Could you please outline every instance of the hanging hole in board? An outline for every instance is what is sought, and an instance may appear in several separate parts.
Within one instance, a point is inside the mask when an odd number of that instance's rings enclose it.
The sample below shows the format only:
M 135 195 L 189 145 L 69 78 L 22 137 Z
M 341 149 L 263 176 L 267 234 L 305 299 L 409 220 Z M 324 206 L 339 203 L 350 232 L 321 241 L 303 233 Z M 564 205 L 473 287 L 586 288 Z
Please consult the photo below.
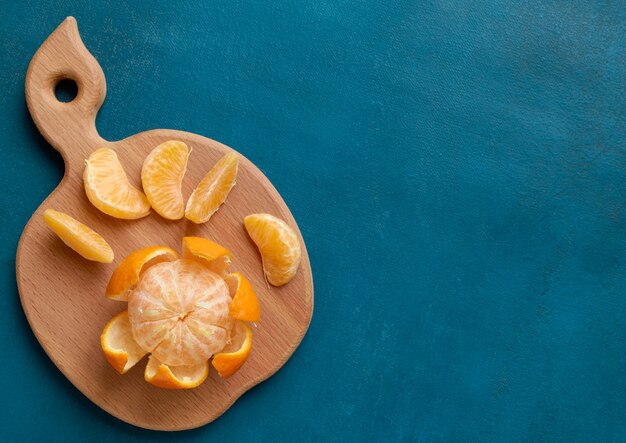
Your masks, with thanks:
M 78 93 L 78 85 L 74 80 L 70 79 L 62 79 L 56 84 L 54 89 L 55 95 L 58 101 L 66 103 L 73 101 L 76 97 Z

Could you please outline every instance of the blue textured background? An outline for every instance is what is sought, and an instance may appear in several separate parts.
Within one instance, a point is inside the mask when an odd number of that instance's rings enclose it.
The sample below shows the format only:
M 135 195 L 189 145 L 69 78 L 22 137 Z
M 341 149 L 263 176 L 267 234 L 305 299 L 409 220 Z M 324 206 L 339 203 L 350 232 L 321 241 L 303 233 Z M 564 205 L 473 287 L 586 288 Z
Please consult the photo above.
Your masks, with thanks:
M 469 1 L 389 2 L 331 0 L 251 2 L 133 1 L 97 5 L 86 1 L 17 2 L 4 0 L 0 12 L 0 153 L 3 165 L 0 177 L 0 293 L 0 432 L 3 441 L 45 439 L 73 441 L 189 440 L 193 441 L 346 440 L 488 441 L 626 440 L 626 36 L 625 1 L 473 2 Z M 28 61 L 45 38 L 68 15 L 76 16 L 84 41 L 102 65 L 108 81 L 108 95 L 97 124 L 104 138 L 117 139 L 151 128 L 177 128 L 209 136 L 238 149 L 258 165 L 280 190 L 299 223 L 311 255 L 316 289 L 315 313 L 309 332 L 295 355 L 277 375 L 245 395 L 221 419 L 201 429 L 174 435 L 139 430 L 110 417 L 83 397 L 48 360 L 28 327 L 19 302 L 14 273 L 16 241 L 31 214 L 62 178 L 61 157 L 37 134 L 25 107 L 23 84 Z

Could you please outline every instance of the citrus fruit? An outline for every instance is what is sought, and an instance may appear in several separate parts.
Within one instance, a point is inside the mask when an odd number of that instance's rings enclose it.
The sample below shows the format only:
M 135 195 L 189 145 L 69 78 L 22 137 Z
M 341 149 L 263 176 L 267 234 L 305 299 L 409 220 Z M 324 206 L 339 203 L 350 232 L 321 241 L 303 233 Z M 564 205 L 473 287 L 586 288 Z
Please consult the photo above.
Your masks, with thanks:
M 232 255 L 226 248 L 210 240 L 199 237 L 184 237 L 182 243 L 183 258 L 199 261 L 203 264 L 210 270 L 218 274 L 222 275 L 230 264 Z
M 227 286 L 222 278 L 194 261 L 184 259 L 171 262 L 158 263 L 145 270 L 138 284 L 129 295 L 128 309 L 134 337 L 138 344 L 160 361 L 170 366 L 189 366 L 201 363 L 224 348 L 228 340 L 228 332 L 233 324 L 229 313 L 230 297 Z
M 128 301 L 128 291 L 132 289 L 138 282 L 143 269 L 160 262 L 177 260 L 178 256 L 176 252 L 169 248 L 164 246 L 154 246 L 140 249 L 132 253 L 123 260 L 115 270 L 110 279 L 105 292 L 106 297 L 113 300 Z
M 105 263 L 111 263 L 114 258 L 114 254 L 111 248 L 104 238 L 90 228 L 66 214 L 52 209 L 48 209 L 44 213 L 43 217 L 45 222 L 60 238 L 64 243 L 83 257 L 89 260 Z
M 252 331 L 241 319 L 259 321 L 260 308 L 252 287 L 247 279 L 240 273 L 227 274 L 226 268 L 230 263 L 230 252 L 221 245 L 201 237 L 184 237 L 183 242 L 183 258 L 179 259 L 174 251 L 164 246 L 147 247 L 134 252 L 124 259 L 113 273 L 106 292 L 108 297 L 128 302 L 128 310 L 112 319 L 102 332 L 101 343 L 106 357 L 117 372 L 124 373 L 146 354 L 151 354 L 144 375 L 145 380 L 158 387 L 176 389 L 195 388 L 207 378 L 209 359 L 215 358 L 214 365 L 223 377 L 230 376 L 243 365 L 251 349 Z
M 269 283 L 275 286 L 280 286 L 289 282 L 296 274 L 301 258 L 301 248 L 296 233 L 282 220 L 269 214 L 251 214 L 244 218 L 244 225 L 249 235 L 258 248 L 262 258 L 264 272 Z
M 161 362 L 153 356 L 150 356 L 144 374 L 144 379 L 148 382 L 160 388 L 173 389 L 189 389 L 194 388 L 202 384 L 207 377 L 209 372 L 209 368 L 208 361 L 192 366 L 187 366 L 171 367 Z
M 181 219 L 184 215 L 184 204 L 181 186 L 186 169 L 190 151 L 185 143 L 178 141 L 168 141 L 154 148 L 144 161 L 141 173 L 142 187 L 151 206 L 158 214 L 167 219 L 174 220 Z
M 196 224 L 205 223 L 219 209 L 220 205 L 224 202 L 235 183 L 238 167 L 238 157 L 236 153 L 232 152 L 221 158 L 199 183 L 188 200 L 185 211 L 185 217 Z
M 124 170 L 115 152 L 108 148 L 100 148 L 93 152 L 87 160 L 83 176 L 86 195 L 92 204 L 101 211 L 113 217 L 124 219 L 137 219 L 148 215 L 150 211 L 150 205 L 145 195 L 130 183 Z
M 252 286 L 248 280 L 240 272 L 236 272 L 225 276 L 225 280 L 228 284 L 230 293 L 233 300 L 229 308 L 231 317 L 238 320 L 243 320 L 253 322 L 259 321 L 260 315 L 260 305 Z
M 226 347 L 218 354 L 213 357 L 212 364 L 222 378 L 228 378 L 238 371 L 248 358 L 252 344 L 252 331 L 248 325 L 241 321 L 236 321 L 232 331 L 230 341 Z
M 107 359 L 110 363 L 120 374 L 124 374 L 146 355 L 147 352 L 140 347 L 133 338 L 128 312 L 124 311 L 115 316 L 108 322 L 103 331 L 101 337 L 101 346 Z

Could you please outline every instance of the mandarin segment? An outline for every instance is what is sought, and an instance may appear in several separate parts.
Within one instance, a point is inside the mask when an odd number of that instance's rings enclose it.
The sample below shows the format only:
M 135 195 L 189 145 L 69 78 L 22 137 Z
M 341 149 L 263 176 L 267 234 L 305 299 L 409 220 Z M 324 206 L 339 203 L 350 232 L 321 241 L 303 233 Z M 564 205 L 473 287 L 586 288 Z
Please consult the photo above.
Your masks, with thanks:
M 151 206 L 158 214 L 167 219 L 174 220 L 181 219 L 184 215 L 184 201 L 181 187 L 183 178 L 185 174 L 190 151 L 186 144 L 180 141 L 168 141 L 154 148 L 144 161 L 141 173 L 142 187 Z
M 108 283 L 105 293 L 106 297 L 113 300 L 128 301 L 128 291 L 132 289 L 138 282 L 141 274 L 144 269 L 161 262 L 175 260 L 179 257 L 174 250 L 165 246 L 153 246 L 140 249 L 132 253 L 123 260 L 113 273 Z
M 67 214 L 50 209 L 44 212 L 43 219 L 47 226 L 68 246 L 83 257 L 89 260 L 104 263 L 111 263 L 115 257 L 112 249 L 102 236 L 85 225 Z
M 188 200 L 185 210 L 185 217 L 196 224 L 206 223 L 225 201 L 236 182 L 239 161 L 237 153 L 231 152 L 220 159 L 199 183 Z
M 227 378 L 231 376 L 241 368 L 249 356 L 252 344 L 252 330 L 247 324 L 241 321 L 236 321 L 231 334 L 231 340 L 220 353 L 216 354 L 212 360 L 212 364 L 222 378 Z
M 233 299 L 229 309 L 231 317 L 238 320 L 243 320 L 253 322 L 259 321 L 260 317 L 260 307 L 258 299 L 250 282 L 239 272 L 235 272 L 224 277 L 228 285 L 230 294 Z
M 127 311 L 123 311 L 112 318 L 105 327 L 101 335 L 101 347 L 107 359 L 114 369 L 121 374 L 125 373 L 144 357 L 147 353 L 133 338 L 129 316 Z
M 100 148 L 93 152 L 86 161 L 83 177 L 85 191 L 88 198 L 95 207 L 106 214 L 121 219 L 137 219 L 147 216 L 150 211 L 150 205 L 145 195 L 130 183 L 126 174 L 115 152 L 109 148 Z
M 262 257 L 263 269 L 268 282 L 276 287 L 286 284 L 295 276 L 301 260 L 301 248 L 296 232 L 282 220 L 272 215 L 260 213 L 248 215 L 244 220 L 245 227 L 250 237 L 256 245 Z

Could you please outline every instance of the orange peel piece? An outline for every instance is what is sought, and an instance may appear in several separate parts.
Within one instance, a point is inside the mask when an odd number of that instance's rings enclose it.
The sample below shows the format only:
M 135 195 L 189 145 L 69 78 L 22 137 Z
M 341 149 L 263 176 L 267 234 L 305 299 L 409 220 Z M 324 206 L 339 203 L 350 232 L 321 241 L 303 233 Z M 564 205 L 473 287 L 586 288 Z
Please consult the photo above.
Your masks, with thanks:
M 182 241 L 182 252 L 183 258 L 198 261 L 212 271 L 223 276 L 226 270 L 231 263 L 232 255 L 229 250 L 219 244 L 205 238 L 199 237 L 184 237 Z
M 230 294 L 233 300 L 229 308 L 231 317 L 237 320 L 241 320 L 253 322 L 259 321 L 260 317 L 260 304 L 252 286 L 248 280 L 240 272 L 236 272 L 231 274 L 226 275 L 224 279 L 228 285 Z
M 114 271 L 108 283 L 105 293 L 106 297 L 113 300 L 128 301 L 128 291 L 132 289 L 139 281 L 140 276 L 143 270 L 157 263 L 176 260 L 178 258 L 178 254 L 170 248 L 165 246 L 153 246 L 140 249 L 132 253 L 125 258 Z
M 101 347 L 105 356 L 113 368 L 121 374 L 125 373 L 143 358 L 147 352 L 141 348 L 133 338 L 128 311 L 123 311 L 112 318 L 105 327 L 101 335 Z
M 161 388 L 170 389 L 189 389 L 197 387 L 204 382 L 208 375 L 209 371 L 209 366 L 208 361 L 194 366 L 169 366 L 161 362 L 153 356 L 150 356 L 144 374 L 144 379 L 153 385 Z
M 243 365 L 249 356 L 252 345 L 252 329 L 244 322 L 240 321 L 236 321 L 231 332 L 231 342 L 226 346 L 222 352 L 215 355 L 212 361 L 212 364 L 222 378 L 228 378 L 238 371 Z

